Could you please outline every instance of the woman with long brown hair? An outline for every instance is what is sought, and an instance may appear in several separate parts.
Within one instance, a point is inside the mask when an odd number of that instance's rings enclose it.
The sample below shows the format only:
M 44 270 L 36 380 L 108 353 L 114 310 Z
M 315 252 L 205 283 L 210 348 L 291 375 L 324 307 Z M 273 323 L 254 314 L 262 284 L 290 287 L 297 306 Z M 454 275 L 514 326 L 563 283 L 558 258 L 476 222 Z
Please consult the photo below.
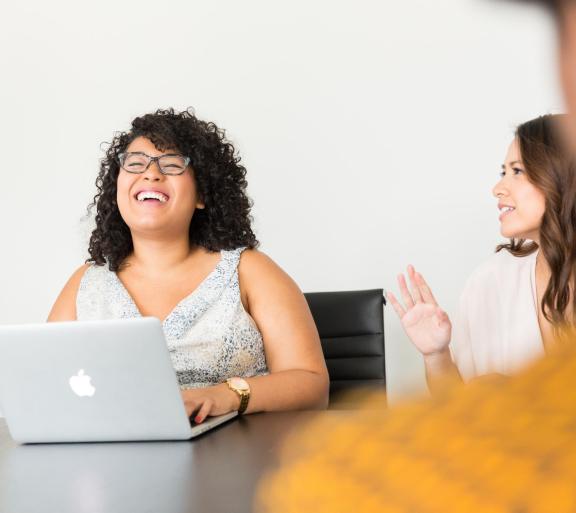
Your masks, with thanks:
M 562 125 L 565 121 L 564 115 L 546 115 L 519 125 L 508 150 L 499 181 L 493 189 L 500 212 L 501 234 L 510 239 L 509 243 L 498 246 L 495 255 L 477 269 L 468 280 L 461 297 L 459 316 L 453 330 L 449 317 L 439 306 L 421 274 L 408 266 L 409 289 L 403 275 L 399 275 L 398 280 L 404 306 L 390 293 L 389 298 L 408 336 L 424 356 L 428 381 L 437 376 L 457 372 L 465 379 L 491 373 L 513 374 L 546 352 L 565 326 L 576 324 L 574 279 L 576 275 L 576 168 L 572 152 L 565 144 Z

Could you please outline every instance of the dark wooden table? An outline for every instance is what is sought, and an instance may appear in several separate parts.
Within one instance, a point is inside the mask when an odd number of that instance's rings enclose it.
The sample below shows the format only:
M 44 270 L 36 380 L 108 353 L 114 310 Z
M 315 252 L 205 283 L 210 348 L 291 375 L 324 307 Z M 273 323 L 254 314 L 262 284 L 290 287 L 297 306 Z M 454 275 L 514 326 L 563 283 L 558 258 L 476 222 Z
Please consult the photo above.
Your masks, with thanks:
M 302 426 L 315 415 L 341 416 L 344 412 L 328 411 L 324 412 L 290 412 L 253 414 L 231 422 L 193 441 L 173 442 L 19 445 L 10 438 L 4 419 L 0 419 L 0 513 L 186 513 L 190 512 L 217 513 L 245 513 L 253 511 L 253 496 L 260 477 L 277 463 L 277 448 L 288 433 L 295 428 Z

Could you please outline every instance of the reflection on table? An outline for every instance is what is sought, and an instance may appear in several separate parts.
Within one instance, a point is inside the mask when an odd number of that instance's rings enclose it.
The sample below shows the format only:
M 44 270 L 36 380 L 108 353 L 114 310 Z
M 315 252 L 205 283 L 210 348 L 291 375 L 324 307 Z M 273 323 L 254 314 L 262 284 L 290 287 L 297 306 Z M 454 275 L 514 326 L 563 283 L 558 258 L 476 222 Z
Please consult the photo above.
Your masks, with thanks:
M 276 450 L 284 438 L 292 429 L 302 426 L 316 415 L 339 416 L 342 412 L 285 412 L 248 415 L 218 428 L 193 441 L 167 442 L 17 445 L 9 436 L 5 423 L 0 418 L 0 513 L 90 513 L 129 512 L 180 513 L 192 511 L 233 513 L 252 511 L 253 493 L 260 478 L 276 461 Z

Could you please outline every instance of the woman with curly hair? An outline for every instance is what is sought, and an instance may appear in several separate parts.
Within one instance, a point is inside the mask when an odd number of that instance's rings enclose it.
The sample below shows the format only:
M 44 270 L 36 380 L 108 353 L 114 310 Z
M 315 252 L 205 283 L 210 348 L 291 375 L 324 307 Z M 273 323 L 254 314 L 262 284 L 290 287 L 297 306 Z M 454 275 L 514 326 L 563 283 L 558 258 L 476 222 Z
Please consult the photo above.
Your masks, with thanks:
M 492 373 L 513 374 L 544 354 L 564 328 L 576 324 L 575 296 L 576 258 L 576 170 L 575 159 L 565 140 L 566 115 L 546 115 L 521 124 L 517 129 L 503 165 L 500 180 L 492 191 L 499 203 L 501 235 L 511 239 L 509 243 L 498 246 L 496 254 L 476 270 L 469 279 L 461 297 L 460 312 L 453 336 L 451 321 L 438 305 L 423 277 L 409 266 L 410 291 L 403 275 L 399 275 L 399 284 L 404 306 L 390 293 L 389 298 L 397 313 L 409 338 L 423 354 L 429 381 L 439 376 L 458 373 L 465 379 Z
M 49 316 L 49 321 L 110 319 L 153 316 L 161 320 L 188 414 L 200 423 L 209 415 L 219 415 L 235 410 L 248 412 L 326 407 L 328 394 L 328 376 L 316 328 L 304 297 L 293 281 L 268 257 L 256 249 L 258 242 L 252 230 L 250 212 L 251 203 L 246 194 L 246 172 L 233 146 L 215 124 L 197 119 L 193 112 L 168 109 L 137 117 L 129 131 L 116 135 L 102 160 L 96 183 L 96 225 L 89 242 L 90 259 L 72 275 L 57 299 Z

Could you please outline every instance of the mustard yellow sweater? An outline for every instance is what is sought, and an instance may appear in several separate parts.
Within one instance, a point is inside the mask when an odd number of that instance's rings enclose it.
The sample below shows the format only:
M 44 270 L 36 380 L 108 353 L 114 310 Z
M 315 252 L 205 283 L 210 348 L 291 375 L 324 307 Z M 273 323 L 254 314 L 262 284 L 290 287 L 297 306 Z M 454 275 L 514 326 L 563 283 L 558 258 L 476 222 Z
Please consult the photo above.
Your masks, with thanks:
M 274 513 L 521 513 L 576 513 L 576 350 L 571 344 L 548 356 L 515 378 L 487 377 L 466 385 L 447 386 L 439 396 L 387 410 L 368 408 L 382 398 L 374 395 L 366 399 L 366 407 L 339 421 L 318 419 L 286 441 L 281 457 L 281 467 L 262 482 L 256 498 L 256 510 Z

